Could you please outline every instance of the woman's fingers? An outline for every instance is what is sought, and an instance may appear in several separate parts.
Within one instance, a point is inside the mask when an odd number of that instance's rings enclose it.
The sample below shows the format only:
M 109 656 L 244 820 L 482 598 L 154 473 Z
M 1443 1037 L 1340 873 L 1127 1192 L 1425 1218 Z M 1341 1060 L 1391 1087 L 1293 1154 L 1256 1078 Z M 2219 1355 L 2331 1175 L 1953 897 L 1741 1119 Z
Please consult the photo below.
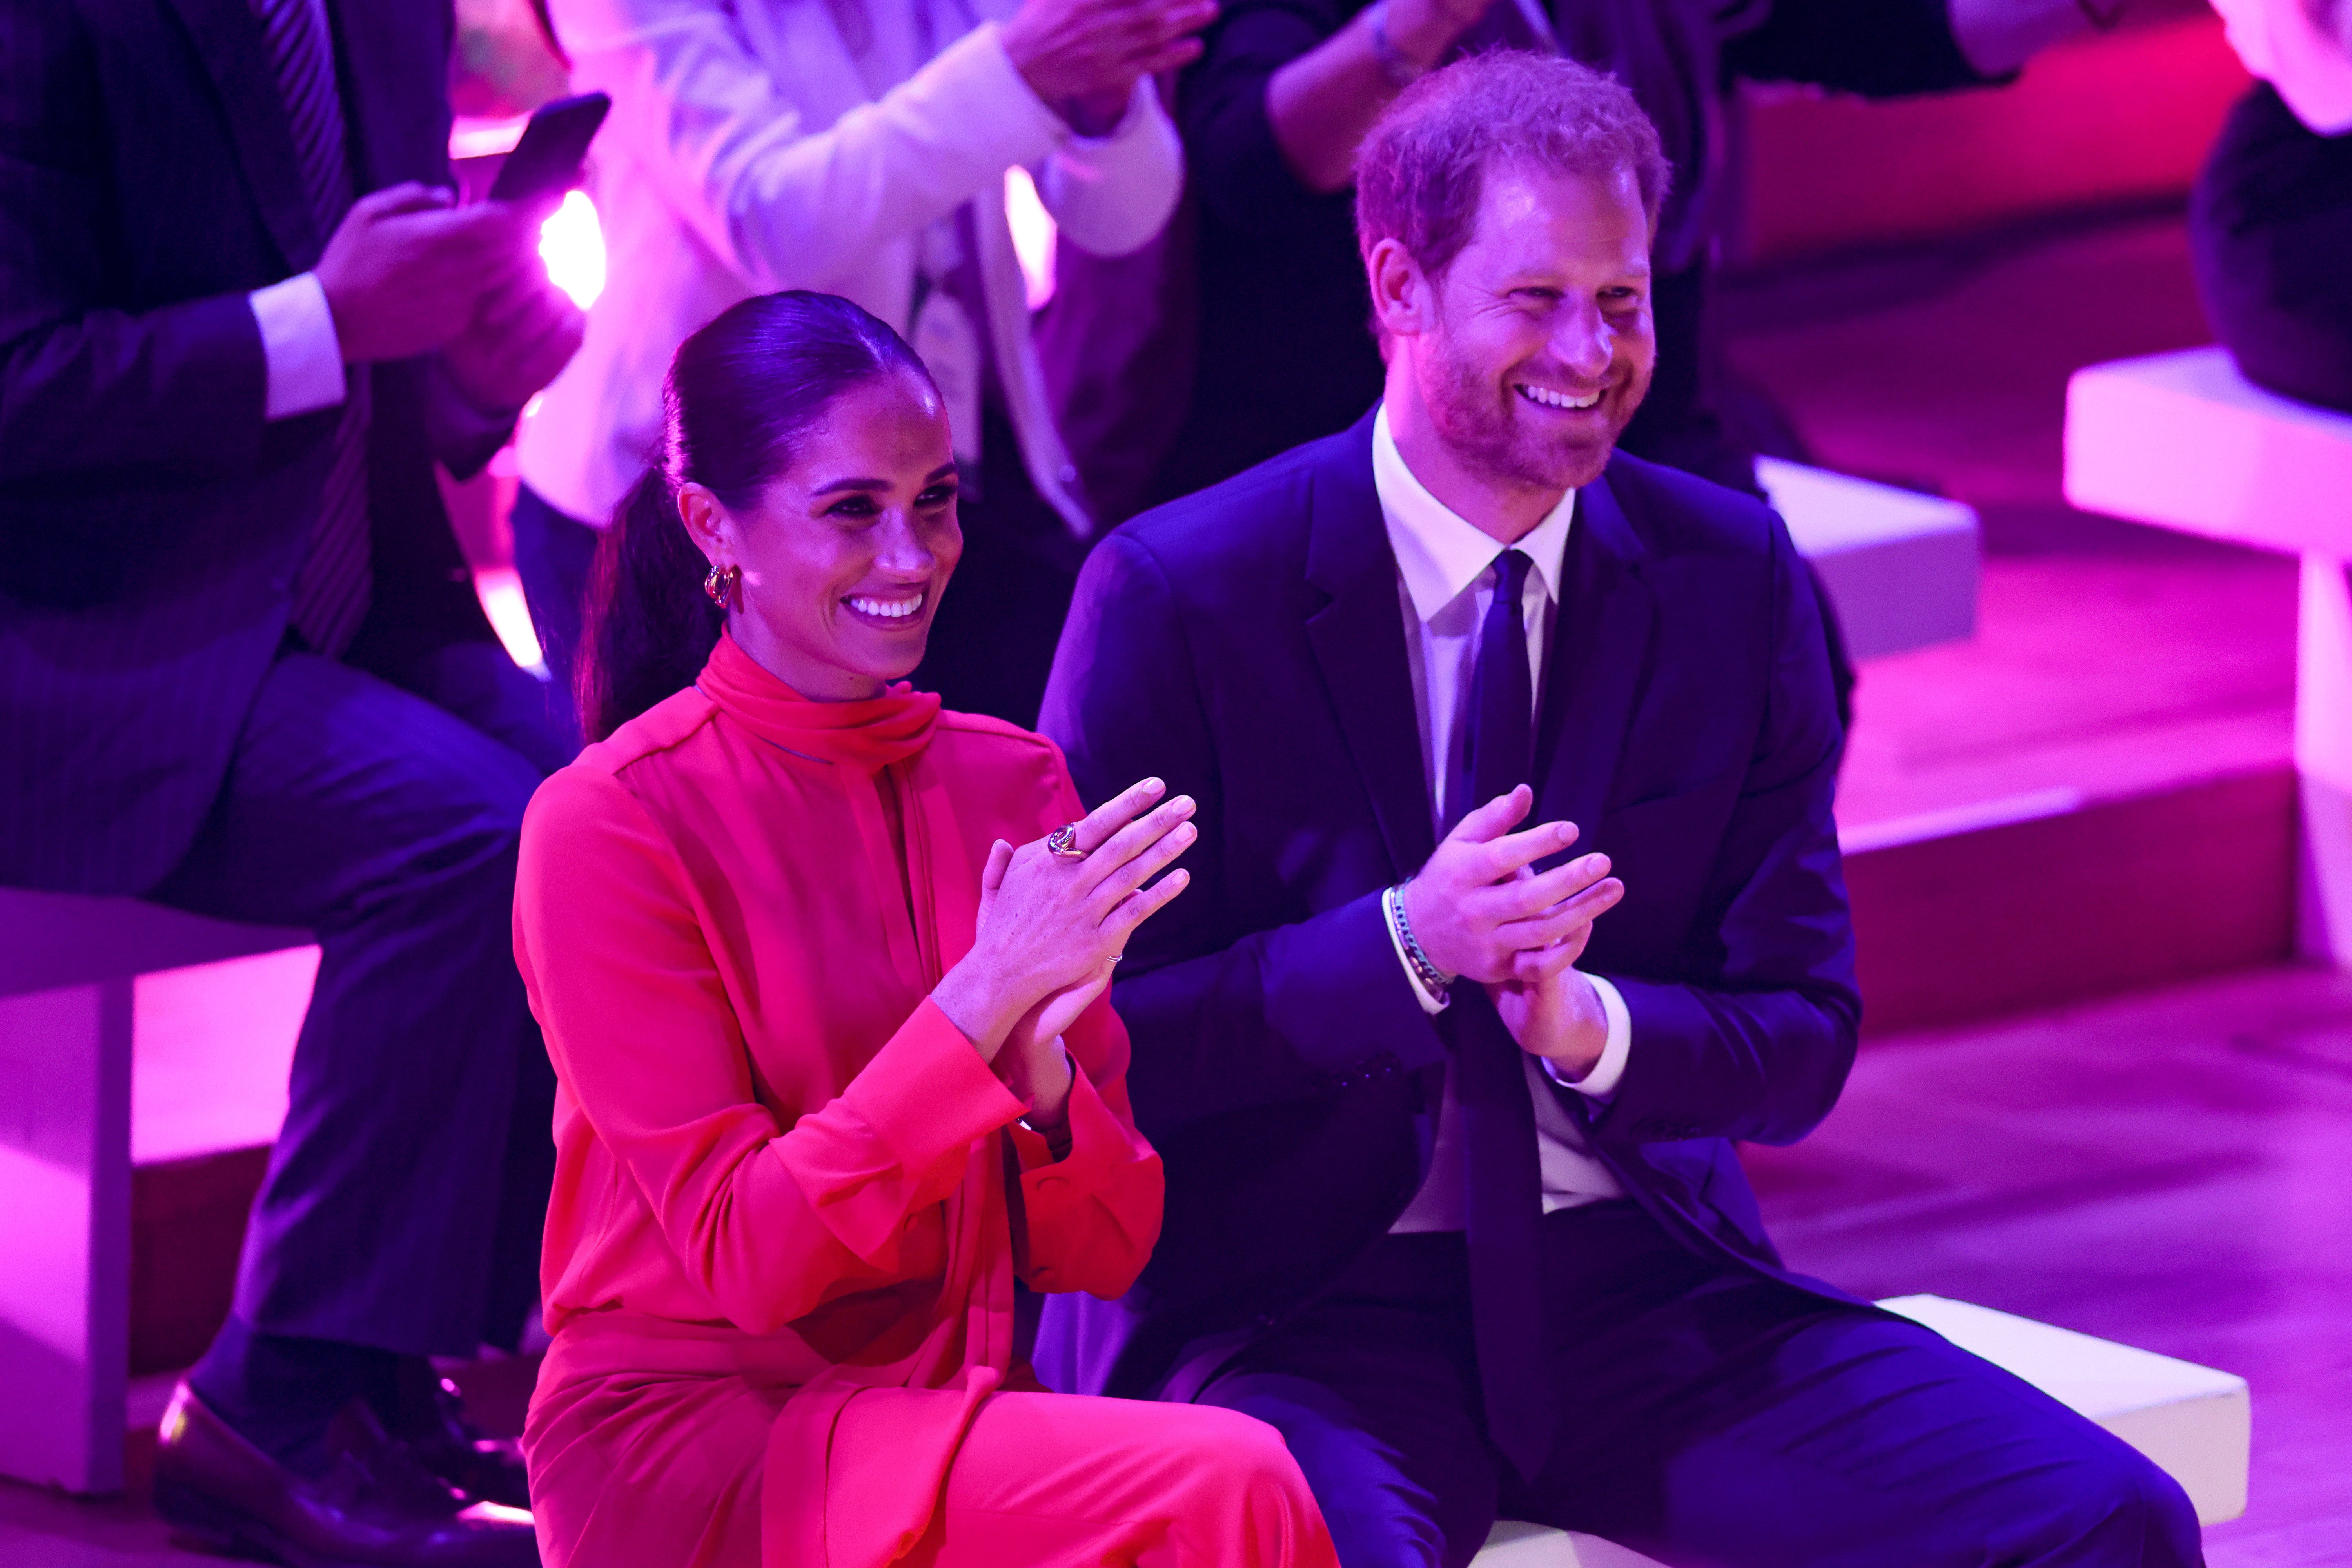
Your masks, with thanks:
M 1168 866 L 1198 838 L 1198 830 L 1191 822 L 1180 820 L 1167 832 L 1144 846 L 1140 852 L 1103 876 L 1093 895 L 1097 905 L 1106 908 L 1124 898 Z
M 1165 792 L 1165 783 L 1158 778 L 1146 778 L 1129 787 L 1080 819 L 1076 834 L 1078 848 L 1090 856 L 1138 816 Z
M 1099 929 L 1113 952 L 1123 952 L 1136 927 L 1175 898 L 1189 885 L 1190 872 L 1180 867 L 1148 887 L 1129 895 L 1111 910 Z
M 1001 838 L 993 842 L 982 872 L 982 886 L 983 897 L 994 895 L 1002 886 L 1007 871 L 1013 863 L 1014 849 L 1009 842 Z
M 1087 867 L 1091 885 L 1099 886 L 1150 847 L 1158 842 L 1192 816 L 1197 805 L 1189 795 L 1177 795 L 1125 826 L 1089 856 Z

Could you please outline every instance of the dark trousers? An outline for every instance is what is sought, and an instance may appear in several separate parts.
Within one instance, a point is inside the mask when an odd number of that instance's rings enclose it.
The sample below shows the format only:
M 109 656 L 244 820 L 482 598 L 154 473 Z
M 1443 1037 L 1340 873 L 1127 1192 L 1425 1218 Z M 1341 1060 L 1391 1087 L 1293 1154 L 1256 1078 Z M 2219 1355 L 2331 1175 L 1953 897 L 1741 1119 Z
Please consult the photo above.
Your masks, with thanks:
M 1686 1251 L 1629 1202 L 1555 1212 L 1544 1220 L 1547 1345 L 1538 1374 L 1557 1380 L 1567 1413 L 1559 1447 L 1539 1475 L 1522 1481 L 1485 1441 L 1467 1310 L 1466 1264 L 1460 1233 L 1386 1237 L 1323 1301 L 1247 1352 L 1198 1397 L 1261 1417 L 1281 1430 L 1323 1507 L 1345 1568 L 1456 1568 L 1470 1562 L 1497 1516 L 1590 1531 L 1675 1564 L 1808 1568 L 1937 1568 L 1941 1565 L 2110 1564 L 2160 1568 L 2202 1562 L 2194 1512 L 2176 1484 L 2128 1446 L 2033 1388 L 1916 1325 L 1869 1308 L 1831 1301 Z
M 541 684 L 514 667 L 496 642 L 470 642 L 383 656 L 372 670 L 289 649 L 273 664 L 238 742 L 223 793 L 190 853 L 151 898 L 207 915 L 314 930 L 323 953 L 291 1068 L 289 1113 L 247 1230 L 234 1310 L 254 1330 L 417 1354 L 460 1354 L 514 1339 L 536 1297 L 537 1252 L 551 1177 L 553 1079 L 512 958 L 510 926 L 518 836 L 523 810 L 542 776 L 569 759 L 545 725 Z

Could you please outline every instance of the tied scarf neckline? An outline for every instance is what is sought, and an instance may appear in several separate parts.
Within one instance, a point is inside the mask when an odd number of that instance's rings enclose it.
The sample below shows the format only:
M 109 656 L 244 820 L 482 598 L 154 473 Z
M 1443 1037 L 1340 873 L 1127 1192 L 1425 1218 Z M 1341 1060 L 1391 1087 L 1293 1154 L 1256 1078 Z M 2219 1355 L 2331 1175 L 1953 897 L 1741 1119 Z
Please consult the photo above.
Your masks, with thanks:
M 730 717 L 764 740 L 796 754 L 873 773 L 925 750 L 932 735 L 942 703 L 937 694 L 915 692 L 906 681 L 891 685 L 880 697 L 844 701 L 819 701 L 806 698 L 754 660 L 723 632 L 696 685 Z

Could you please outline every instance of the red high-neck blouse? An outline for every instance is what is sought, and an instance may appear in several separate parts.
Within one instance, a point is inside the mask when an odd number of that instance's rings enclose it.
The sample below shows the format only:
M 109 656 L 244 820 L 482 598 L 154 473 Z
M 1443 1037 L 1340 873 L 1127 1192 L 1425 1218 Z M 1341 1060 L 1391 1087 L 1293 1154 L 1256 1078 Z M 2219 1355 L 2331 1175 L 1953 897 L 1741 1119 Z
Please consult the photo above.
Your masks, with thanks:
M 662 1444 L 719 1443 L 715 1415 L 687 1420 L 643 1388 L 705 1378 L 773 1415 L 761 1502 L 771 1552 L 797 1541 L 797 1561 L 881 1563 L 920 1533 L 973 1408 L 1011 1370 L 1013 1283 L 1116 1297 L 1131 1285 L 1158 1234 L 1160 1163 L 1134 1128 L 1123 1085 L 1128 1038 L 1105 1001 L 1065 1036 L 1077 1072 L 1069 1107 L 1073 1150 L 1060 1163 L 1017 1120 L 1025 1110 L 927 994 L 971 942 L 981 870 L 992 840 L 1031 840 L 1082 812 L 1057 749 L 1044 739 L 898 689 L 868 701 L 809 702 L 723 638 L 698 683 L 629 723 L 545 783 L 524 826 L 515 924 L 517 955 L 559 1078 L 557 1176 L 545 1234 L 542 1285 L 552 1337 L 525 1443 L 551 1563 L 620 1477 L 661 1473 Z M 853 1403 L 862 1390 L 923 1394 Z

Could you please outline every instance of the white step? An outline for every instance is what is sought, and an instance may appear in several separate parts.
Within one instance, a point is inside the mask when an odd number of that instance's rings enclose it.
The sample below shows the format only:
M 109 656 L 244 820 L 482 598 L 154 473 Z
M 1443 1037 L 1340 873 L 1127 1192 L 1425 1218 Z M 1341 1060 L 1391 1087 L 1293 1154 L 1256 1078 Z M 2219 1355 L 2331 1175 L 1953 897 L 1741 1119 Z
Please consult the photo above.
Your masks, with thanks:
M 1975 510 L 1963 503 L 1780 459 L 1761 457 L 1756 462 L 1757 479 L 1788 525 L 1794 544 L 1817 570 L 1835 606 L 1852 658 L 1865 658 L 1968 637 L 1975 627 L 1979 574 L 1979 523 Z
M 2224 349 L 2210 347 L 2086 366 L 2070 377 L 2066 411 L 2064 489 L 2070 503 L 2088 510 L 2294 553 L 2316 552 L 2338 560 L 2352 559 L 2352 417 L 2278 396 L 2245 382 Z

